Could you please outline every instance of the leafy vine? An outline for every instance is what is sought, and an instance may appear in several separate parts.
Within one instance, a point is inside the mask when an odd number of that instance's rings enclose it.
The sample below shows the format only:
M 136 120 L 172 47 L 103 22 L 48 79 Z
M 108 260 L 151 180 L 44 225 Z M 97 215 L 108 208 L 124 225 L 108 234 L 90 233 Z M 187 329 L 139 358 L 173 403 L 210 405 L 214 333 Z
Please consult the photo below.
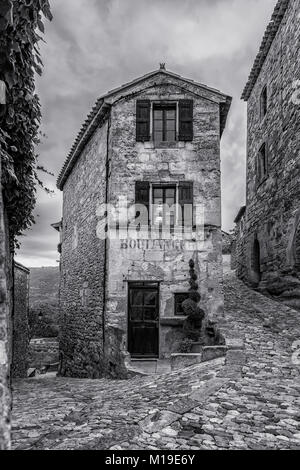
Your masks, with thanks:
M 44 168 L 38 166 L 35 148 L 40 141 L 39 130 L 41 119 L 41 112 L 39 99 L 35 91 L 35 72 L 41 75 L 43 65 L 39 51 L 38 44 L 43 39 L 40 33 L 44 33 L 43 16 L 51 21 L 52 17 L 48 0 L 1 0 L 0 9 L 0 80 L 5 83 L 6 93 L 6 104 L 2 102 L 0 110 L 0 150 L 2 162 L 2 178 L 3 196 L 8 219 L 11 241 L 16 242 L 16 238 L 35 221 L 32 214 L 36 200 L 36 185 L 42 183 L 38 176 L 38 172 Z

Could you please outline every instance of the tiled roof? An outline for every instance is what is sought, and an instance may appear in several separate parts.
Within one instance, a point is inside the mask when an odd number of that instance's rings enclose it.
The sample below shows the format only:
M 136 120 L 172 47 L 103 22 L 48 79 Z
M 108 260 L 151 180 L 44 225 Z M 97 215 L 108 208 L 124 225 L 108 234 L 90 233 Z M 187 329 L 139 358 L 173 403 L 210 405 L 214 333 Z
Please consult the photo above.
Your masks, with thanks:
M 289 5 L 290 0 L 279 0 L 276 5 L 270 22 L 267 27 L 258 53 L 255 59 L 251 72 L 249 76 L 248 81 L 245 87 L 241 98 L 246 101 L 248 100 L 259 75 L 274 39 L 278 31 L 286 11 Z
M 114 95 L 135 85 L 157 74 L 164 74 L 181 80 L 191 84 L 205 89 L 211 92 L 219 95 L 225 98 L 223 103 L 221 103 L 221 134 L 225 127 L 227 117 L 231 103 L 231 98 L 218 90 L 196 82 L 169 71 L 165 70 L 165 68 L 160 68 L 108 92 L 97 100 L 92 110 L 88 115 L 79 132 L 62 168 L 57 180 L 57 185 L 58 189 L 62 190 L 65 183 L 82 150 L 95 130 L 108 114 L 110 107 L 106 100 Z

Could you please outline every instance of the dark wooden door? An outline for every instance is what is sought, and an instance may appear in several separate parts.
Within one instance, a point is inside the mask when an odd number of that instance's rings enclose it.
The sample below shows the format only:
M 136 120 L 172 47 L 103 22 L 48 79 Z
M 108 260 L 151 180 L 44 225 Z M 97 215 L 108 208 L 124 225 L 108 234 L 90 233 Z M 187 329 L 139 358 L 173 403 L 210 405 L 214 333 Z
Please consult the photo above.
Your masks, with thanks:
M 159 342 L 159 289 L 157 283 L 152 283 L 143 282 L 139 283 L 129 283 L 129 289 L 128 312 L 128 349 L 132 357 L 146 357 L 157 358 L 159 354 L 158 346 Z

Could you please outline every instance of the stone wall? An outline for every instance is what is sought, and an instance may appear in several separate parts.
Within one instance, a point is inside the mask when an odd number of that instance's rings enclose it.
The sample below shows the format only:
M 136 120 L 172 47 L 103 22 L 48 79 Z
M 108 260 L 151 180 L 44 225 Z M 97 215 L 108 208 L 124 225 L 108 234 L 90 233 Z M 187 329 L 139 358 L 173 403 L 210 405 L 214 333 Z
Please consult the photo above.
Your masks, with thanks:
M 10 376 L 10 367 L 12 351 L 11 343 L 12 333 L 11 321 L 12 303 L 11 293 L 12 281 L 11 256 L 9 246 L 8 228 L 2 196 L 2 190 L 0 190 L 0 450 L 6 450 L 10 448 L 11 418 L 11 399 Z M 1 180 L 1 151 L 0 153 L 0 182 Z
M 31 339 L 29 347 L 29 356 L 28 360 L 30 368 L 35 368 L 40 369 L 43 367 L 55 364 L 57 364 L 59 360 L 59 344 L 57 338 L 41 338 L 37 339 Z
M 299 19 L 300 7 L 299 0 L 290 2 L 287 10 L 248 102 L 248 146 L 247 169 L 247 202 L 246 223 L 244 235 L 239 241 L 237 248 L 239 254 L 239 264 L 238 275 L 247 282 L 257 286 L 276 296 L 285 296 L 288 291 L 294 290 L 296 303 L 300 303 L 300 279 L 295 254 L 297 250 L 296 241 L 300 218 L 300 189 L 299 140 L 300 107 L 297 89 L 300 73 L 300 51 L 299 47 L 300 25 Z M 256 161 L 259 149 L 265 141 L 268 145 L 268 177 L 259 185 L 256 176 Z M 260 119 L 260 96 L 265 84 L 268 88 L 268 110 L 264 120 Z M 260 253 L 260 273 L 257 273 L 257 260 L 255 260 L 255 250 L 258 245 Z M 299 298 L 297 302 L 297 291 Z
M 12 377 L 17 378 L 22 378 L 27 377 L 28 361 L 29 331 L 28 310 L 29 312 L 29 270 L 15 261 L 14 266 L 14 300 L 13 323 L 13 344 Z
M 96 234 L 97 222 L 96 212 L 99 204 L 105 201 L 106 185 L 107 134 L 108 123 L 105 123 L 94 135 L 86 147 L 76 164 L 64 187 L 63 200 L 63 238 L 61 258 L 60 306 L 61 310 L 61 318 L 60 353 L 61 357 L 60 374 L 65 376 L 88 377 L 98 378 L 104 374 L 103 343 L 103 319 L 105 242 L 97 238 Z

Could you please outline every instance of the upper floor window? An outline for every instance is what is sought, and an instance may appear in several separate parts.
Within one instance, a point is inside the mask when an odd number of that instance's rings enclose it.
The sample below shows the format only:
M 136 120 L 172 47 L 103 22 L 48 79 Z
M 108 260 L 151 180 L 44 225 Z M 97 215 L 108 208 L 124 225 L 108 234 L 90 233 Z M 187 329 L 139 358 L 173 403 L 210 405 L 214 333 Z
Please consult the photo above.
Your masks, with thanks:
M 177 140 L 182 141 L 193 141 L 193 100 L 180 100 L 177 102 L 158 101 L 142 100 L 137 100 L 136 109 L 136 140 L 139 142 L 144 142 L 152 140 L 155 142 L 173 142 Z
M 172 184 L 159 184 L 141 181 L 135 183 L 135 203 L 144 207 L 143 216 L 145 219 L 143 225 L 151 224 L 161 229 L 168 227 L 173 228 L 177 226 L 193 227 L 193 182 L 183 182 Z M 142 215 L 138 209 L 138 216 Z
M 260 101 L 260 114 L 262 120 L 265 116 L 267 112 L 268 108 L 268 91 L 267 84 L 263 89 L 261 94 Z
M 153 186 L 153 222 L 155 226 L 163 227 L 167 223 L 169 223 L 170 227 L 173 228 L 175 224 L 176 212 L 175 203 L 176 205 L 176 186 Z
M 258 183 L 262 182 L 266 177 L 268 172 L 268 162 L 267 147 L 265 143 L 264 143 L 259 150 L 257 160 L 257 177 Z
M 155 142 L 161 142 L 166 141 L 171 142 L 176 140 L 176 104 L 165 105 L 155 104 L 153 106 L 153 134 Z

